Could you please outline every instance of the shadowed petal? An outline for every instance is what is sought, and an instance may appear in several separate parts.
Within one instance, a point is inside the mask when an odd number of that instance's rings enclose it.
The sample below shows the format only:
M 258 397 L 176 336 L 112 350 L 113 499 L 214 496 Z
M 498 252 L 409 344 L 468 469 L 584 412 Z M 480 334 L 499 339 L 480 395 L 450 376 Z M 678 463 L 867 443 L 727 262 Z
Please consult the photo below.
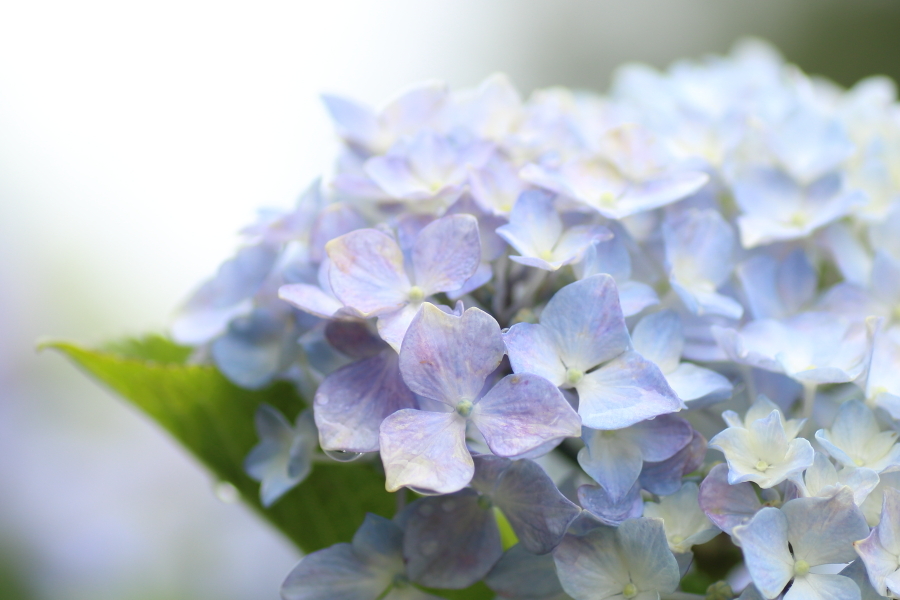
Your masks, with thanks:
M 408 507 L 408 517 L 406 521 L 403 551 L 410 579 L 425 586 L 451 589 L 461 589 L 471 585 L 486 575 L 503 554 L 499 532 L 492 509 L 479 506 L 477 493 L 473 490 L 464 490 L 448 496 L 420 499 Z
M 550 478 L 539 465 L 529 460 L 510 461 L 499 457 L 481 456 L 475 458 L 476 472 L 489 465 L 494 484 L 490 491 L 485 491 L 507 519 L 518 537 L 520 544 L 534 554 L 544 554 L 551 551 L 560 542 L 568 527 L 581 511 L 560 493 Z
M 746 525 L 737 526 L 733 530 L 733 536 L 739 541 L 743 551 L 746 564 L 754 583 L 766 598 L 775 598 L 794 576 L 794 560 L 788 548 L 788 519 L 779 509 L 771 507 L 762 508 Z
M 384 419 L 380 431 L 381 458 L 385 469 L 387 490 L 393 492 L 404 486 L 440 493 L 450 493 L 460 489 L 469 483 L 474 472 L 474 466 L 471 455 L 465 444 L 465 419 L 454 413 L 441 413 L 421 411 L 412 409 L 403 409 Z
M 578 452 L 578 461 L 585 472 L 601 485 L 609 495 L 612 502 L 619 502 L 631 489 L 638 479 L 642 465 L 641 449 L 638 443 L 625 433 L 618 431 L 603 431 L 584 428 L 585 447 Z
M 517 456 L 553 440 L 565 437 L 577 437 L 581 432 L 581 420 L 562 395 L 558 388 L 544 378 L 530 374 L 506 376 L 475 404 L 470 417 L 485 439 L 492 452 L 501 456 Z
M 377 565 L 369 565 L 359 558 L 350 544 L 341 543 L 307 555 L 290 573 L 281 588 L 282 597 L 286 600 L 376 600 L 392 582 L 394 573 L 379 569 Z
M 751 483 L 740 483 L 732 485 L 728 483 L 728 465 L 720 464 L 714 467 L 700 485 L 700 491 L 698 500 L 701 508 L 715 525 L 730 535 L 734 527 L 747 523 L 762 506 Z
M 508 550 L 484 579 L 487 586 L 502 598 L 516 598 L 524 600 L 562 600 L 565 596 L 557 575 L 555 562 L 551 554 L 537 555 L 526 550 L 522 544 L 517 544 Z
M 603 487 L 588 485 L 579 486 L 577 493 L 579 501 L 583 508 L 596 517 L 602 523 L 612 526 L 617 526 L 628 519 L 640 517 L 643 512 L 643 503 L 641 497 L 639 484 L 635 483 L 630 490 L 619 499 L 615 501 Z

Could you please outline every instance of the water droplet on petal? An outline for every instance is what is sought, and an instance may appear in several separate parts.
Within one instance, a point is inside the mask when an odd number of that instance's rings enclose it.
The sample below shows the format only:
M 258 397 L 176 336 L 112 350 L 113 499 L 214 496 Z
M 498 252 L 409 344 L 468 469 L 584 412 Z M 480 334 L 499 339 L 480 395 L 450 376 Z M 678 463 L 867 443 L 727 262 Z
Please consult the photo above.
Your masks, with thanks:
M 362 456 L 362 453 L 340 451 L 338 450 L 323 450 L 324 454 L 333 460 L 340 462 L 350 462 L 356 460 Z
M 240 493 L 234 485 L 226 481 L 219 481 L 214 487 L 214 493 L 221 502 L 228 504 L 232 504 L 238 501 L 240 497 Z

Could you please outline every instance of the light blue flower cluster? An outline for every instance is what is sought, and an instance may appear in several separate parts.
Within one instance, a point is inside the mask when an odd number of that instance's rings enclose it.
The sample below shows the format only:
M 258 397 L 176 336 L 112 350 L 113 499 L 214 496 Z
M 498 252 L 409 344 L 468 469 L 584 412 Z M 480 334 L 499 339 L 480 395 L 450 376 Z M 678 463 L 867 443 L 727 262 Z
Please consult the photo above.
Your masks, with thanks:
M 600 600 L 692 597 L 677 588 L 692 565 L 692 548 L 725 532 L 741 550 L 750 581 L 740 598 L 800 600 L 900 598 L 900 137 L 900 110 L 892 82 L 873 77 L 846 91 L 800 72 L 760 42 L 746 42 L 727 56 L 674 64 L 666 73 L 638 65 L 620 69 L 606 97 L 555 88 L 536 92 L 525 102 L 504 76 L 492 76 L 476 89 L 452 93 L 440 82 L 415 86 L 376 110 L 337 96 L 324 99 L 344 146 L 328 176 L 312 185 L 293 210 L 265 214 L 245 231 L 246 243 L 187 303 L 173 327 L 175 339 L 197 346 L 196 360 L 213 362 L 236 384 L 254 389 L 287 378 L 314 402 L 293 427 L 271 407 L 260 407 L 257 423 L 262 442 L 246 460 L 267 505 L 306 475 L 319 452 L 340 461 L 377 453 L 388 491 L 400 493 L 400 509 L 392 521 L 371 515 L 352 541 L 305 556 L 283 585 L 286 600 L 434 598 L 424 588 L 462 589 L 482 580 L 501 598 Z M 502 528 L 509 527 L 519 542 L 503 551 Z M 723 583 L 710 588 L 710 598 L 730 597 Z

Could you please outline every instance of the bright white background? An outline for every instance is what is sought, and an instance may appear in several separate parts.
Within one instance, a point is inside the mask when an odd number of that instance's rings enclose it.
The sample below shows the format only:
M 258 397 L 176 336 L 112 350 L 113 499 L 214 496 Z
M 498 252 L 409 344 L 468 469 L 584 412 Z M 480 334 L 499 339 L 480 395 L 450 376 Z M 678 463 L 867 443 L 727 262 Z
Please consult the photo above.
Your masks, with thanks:
M 494 71 L 507 71 L 525 94 L 538 86 L 562 84 L 603 89 L 615 64 L 640 59 L 661 66 L 677 58 L 725 51 L 739 34 L 758 32 L 783 42 L 787 54 L 805 40 L 799 32 L 812 8 L 810 3 L 687 1 L 538 1 L 516 0 L 265 2 L 0 0 L 0 564 L 15 571 L 29 592 L 15 598 L 147 600 L 157 598 L 275 599 L 280 581 L 298 557 L 285 541 L 240 507 L 216 500 L 209 477 L 150 423 L 84 378 L 56 355 L 34 355 L 33 342 L 42 335 L 91 342 L 164 328 L 175 306 L 234 249 L 237 229 L 252 220 L 258 206 L 288 206 L 327 162 L 336 145 L 317 94 L 335 91 L 376 105 L 410 82 L 437 77 L 456 87 L 474 85 Z

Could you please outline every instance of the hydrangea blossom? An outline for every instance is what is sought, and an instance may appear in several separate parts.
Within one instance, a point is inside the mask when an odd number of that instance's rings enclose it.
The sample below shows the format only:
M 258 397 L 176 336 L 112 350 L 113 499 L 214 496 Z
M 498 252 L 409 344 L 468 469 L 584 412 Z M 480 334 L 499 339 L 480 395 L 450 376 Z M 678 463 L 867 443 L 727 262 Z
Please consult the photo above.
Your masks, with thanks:
M 727 56 L 680 62 L 664 72 L 633 64 L 618 71 L 608 95 L 553 88 L 522 97 L 506 76 L 494 75 L 474 89 L 452 91 L 438 81 L 413 86 L 376 109 L 334 95 L 323 98 L 343 145 L 327 178 L 313 183 L 293 208 L 267 212 L 242 232 L 242 246 L 185 304 L 172 326 L 173 337 L 194 347 L 191 362 L 212 364 L 237 386 L 258 390 L 279 379 L 293 383 L 308 405 L 295 426 L 266 406 L 256 415 L 260 441 L 244 462 L 267 507 L 311 471 L 318 446 L 323 460 L 371 454 L 359 467 L 377 472 L 398 501 L 394 521 L 370 515 L 354 539 L 306 556 L 284 584 L 284 598 L 413 599 L 434 597 L 425 588 L 462 589 L 483 580 L 499 597 L 537 600 L 686 597 L 678 583 L 695 550 L 722 529 L 739 548 L 753 583 L 740 593 L 744 599 L 851 600 L 898 593 L 895 531 L 900 482 L 900 285 L 900 109 L 893 86 L 876 78 L 845 91 L 806 76 L 759 42 L 746 42 Z M 707 597 L 725 597 L 728 587 L 721 582 Z

